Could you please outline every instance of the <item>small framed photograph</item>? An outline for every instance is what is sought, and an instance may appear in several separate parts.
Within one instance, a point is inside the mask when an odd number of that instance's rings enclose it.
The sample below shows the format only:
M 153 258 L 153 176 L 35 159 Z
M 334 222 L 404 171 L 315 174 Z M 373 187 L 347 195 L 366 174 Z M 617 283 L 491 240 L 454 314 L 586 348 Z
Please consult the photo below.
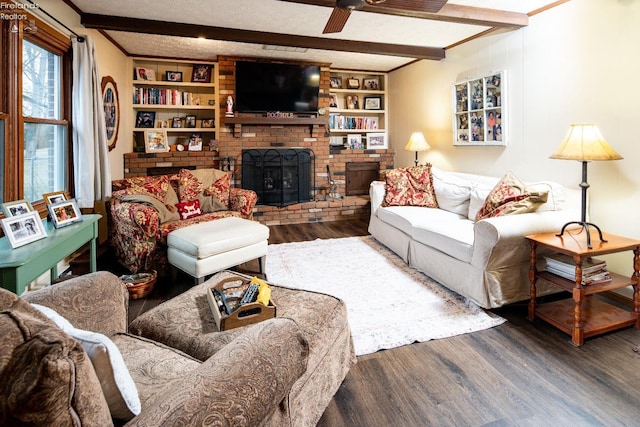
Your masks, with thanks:
M 330 88 L 335 89 L 342 89 L 342 78 L 338 77 L 330 77 Z
M 207 119 L 202 119 L 201 123 L 201 127 L 204 128 L 213 128 L 215 127 L 215 123 L 213 118 L 205 118 Z
M 330 100 L 329 107 L 332 108 L 338 108 L 337 96 L 334 94 L 330 94 Z
M 56 191 L 58 192 L 44 193 L 43 195 L 43 199 L 46 205 L 50 204 L 57 203 L 67 200 L 71 199 L 70 198 L 69 194 L 65 191 Z
M 192 78 L 192 82 L 209 83 L 211 76 L 211 65 L 207 64 L 195 64 L 193 67 Z
M 156 79 L 155 71 L 154 69 L 139 67 L 135 67 L 136 75 L 135 73 L 136 80 L 155 81 Z
M 172 120 L 172 128 L 182 128 L 182 117 L 173 117 Z
M 166 71 L 166 79 L 167 81 L 176 82 L 182 82 L 183 80 L 183 73 L 180 71 Z
M 202 136 L 199 134 L 192 134 L 189 141 L 188 147 L 188 151 L 202 151 Z
M 29 201 L 25 199 L 21 199 L 16 201 L 8 202 L 2 204 L 2 212 L 4 213 L 5 217 L 9 217 L 21 215 L 34 211 L 33 207 Z
M 136 123 L 135 128 L 154 128 L 156 113 L 153 111 L 138 111 L 136 117 Z
M 47 236 L 47 233 L 37 211 L 33 211 L 28 213 L 16 216 L 5 218 L 1 220 L 1 226 L 10 243 L 12 248 L 16 248 L 21 246 L 43 238 Z
M 363 149 L 362 136 L 361 134 L 351 134 L 347 136 L 347 143 L 349 148 L 353 150 Z
M 196 126 L 196 116 L 194 115 L 186 115 L 185 120 L 185 128 L 195 128 Z
M 388 143 L 386 133 L 381 132 L 379 133 L 371 133 L 367 134 L 367 149 L 388 149 Z
M 364 97 L 364 109 L 367 110 L 381 110 L 382 98 L 378 96 L 373 96 L 375 97 Z
M 58 203 L 48 204 L 47 208 L 55 228 L 60 228 L 82 220 L 82 215 L 75 199 L 69 199 L 71 200 L 63 201 Z
M 355 78 L 348 78 L 347 81 L 347 88 L 350 89 L 360 89 L 360 80 Z
M 380 90 L 380 87 L 379 78 L 364 78 L 363 81 L 363 88 L 366 90 Z
M 169 151 L 169 145 L 167 137 L 167 130 L 154 130 L 152 131 L 144 131 L 145 143 L 145 152 L 149 153 L 158 152 L 165 152 Z

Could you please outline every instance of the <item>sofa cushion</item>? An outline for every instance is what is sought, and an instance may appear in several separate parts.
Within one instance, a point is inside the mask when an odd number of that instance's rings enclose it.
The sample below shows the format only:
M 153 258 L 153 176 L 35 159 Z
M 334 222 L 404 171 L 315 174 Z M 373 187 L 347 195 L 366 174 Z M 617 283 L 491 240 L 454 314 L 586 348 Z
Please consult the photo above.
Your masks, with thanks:
M 178 210 L 174 204 L 165 204 L 155 197 L 149 194 L 138 193 L 136 187 L 130 187 L 129 189 L 121 190 L 113 193 L 112 196 L 126 202 L 147 204 L 155 208 L 158 212 L 160 223 L 163 223 L 169 221 L 174 221 L 180 219 Z M 171 192 L 175 193 L 175 191 L 170 187 Z M 177 196 L 176 198 L 176 204 L 177 202 Z
M 202 208 L 205 213 L 229 209 L 230 201 L 230 174 L 216 169 L 201 169 L 191 170 L 181 169 L 178 180 L 178 194 L 180 202 L 184 202 L 198 199 Z
M 420 166 L 394 169 L 390 170 L 385 173 L 385 195 L 382 206 L 419 206 L 435 208 L 438 206 L 433 186 L 433 182 L 431 170 L 431 165 L 427 164 L 426 166 Z
M 523 213 L 532 212 L 539 206 L 547 201 L 548 191 L 541 191 L 528 187 L 517 178 L 510 170 L 496 185 L 491 191 L 487 197 L 483 205 L 475 216 L 476 220 L 498 216 Z
M 161 175 L 159 176 L 135 177 L 126 179 L 127 182 L 130 188 L 141 189 L 145 191 L 137 191 L 142 194 L 147 193 L 155 197 L 163 203 L 167 203 L 167 194 L 171 186 L 169 182 L 169 177 L 166 175 Z
M 112 417 L 117 419 L 128 420 L 141 412 L 141 406 L 136 386 L 131 377 L 119 350 L 111 340 L 105 335 L 76 328 L 66 319 L 50 308 L 36 304 L 31 305 L 37 309 L 55 323 L 61 329 L 79 342 L 89 357 L 99 380 Z
M 466 216 L 468 212 L 471 192 L 474 186 L 473 182 L 456 177 L 456 176 L 436 168 L 432 168 L 433 184 L 439 208 L 458 214 Z
M 0 425 L 49 425 L 64 426 L 87 425 L 112 425 L 112 419 L 99 382 L 91 363 L 79 343 L 64 332 L 37 310 L 16 296 L 12 302 L 5 294 L 0 307 L 0 329 L 2 333 L 0 344 Z M 10 293 L 0 289 L 0 293 Z

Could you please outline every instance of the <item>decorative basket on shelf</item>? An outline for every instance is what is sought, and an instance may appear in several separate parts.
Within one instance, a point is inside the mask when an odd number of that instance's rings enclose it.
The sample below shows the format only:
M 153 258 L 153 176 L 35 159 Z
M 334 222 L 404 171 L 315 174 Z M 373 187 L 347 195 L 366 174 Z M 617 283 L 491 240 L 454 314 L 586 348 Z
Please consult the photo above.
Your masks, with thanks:
M 120 276 L 120 279 L 126 284 L 131 299 L 136 299 L 144 297 L 151 293 L 157 280 L 157 273 L 154 269 L 149 272 Z

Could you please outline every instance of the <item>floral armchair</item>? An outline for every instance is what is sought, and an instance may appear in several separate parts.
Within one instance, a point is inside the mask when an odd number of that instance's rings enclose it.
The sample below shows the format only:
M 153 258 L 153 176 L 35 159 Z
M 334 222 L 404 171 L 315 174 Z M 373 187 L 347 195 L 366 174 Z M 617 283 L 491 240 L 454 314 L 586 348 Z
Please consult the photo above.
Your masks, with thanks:
M 257 197 L 256 193 L 251 190 L 230 187 L 230 174 L 216 169 L 203 169 L 189 170 L 183 169 L 177 174 L 123 179 L 112 181 L 113 194 L 108 207 L 110 245 L 114 248 L 118 261 L 132 273 L 165 267 L 167 260 L 167 235 L 173 230 L 197 223 L 229 217 L 239 217 L 251 220 Z

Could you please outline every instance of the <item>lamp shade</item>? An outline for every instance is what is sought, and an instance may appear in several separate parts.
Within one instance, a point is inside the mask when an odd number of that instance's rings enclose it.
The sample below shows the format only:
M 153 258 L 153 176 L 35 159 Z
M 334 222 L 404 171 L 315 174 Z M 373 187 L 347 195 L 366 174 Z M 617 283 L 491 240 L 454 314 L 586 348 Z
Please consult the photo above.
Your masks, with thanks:
M 422 132 L 413 132 L 408 143 L 404 148 L 405 151 L 425 151 L 431 148 L 427 142 Z
M 618 160 L 623 158 L 605 141 L 597 126 L 592 124 L 572 124 L 567 134 L 561 144 L 549 158 L 559 159 L 585 161 L 598 160 Z

